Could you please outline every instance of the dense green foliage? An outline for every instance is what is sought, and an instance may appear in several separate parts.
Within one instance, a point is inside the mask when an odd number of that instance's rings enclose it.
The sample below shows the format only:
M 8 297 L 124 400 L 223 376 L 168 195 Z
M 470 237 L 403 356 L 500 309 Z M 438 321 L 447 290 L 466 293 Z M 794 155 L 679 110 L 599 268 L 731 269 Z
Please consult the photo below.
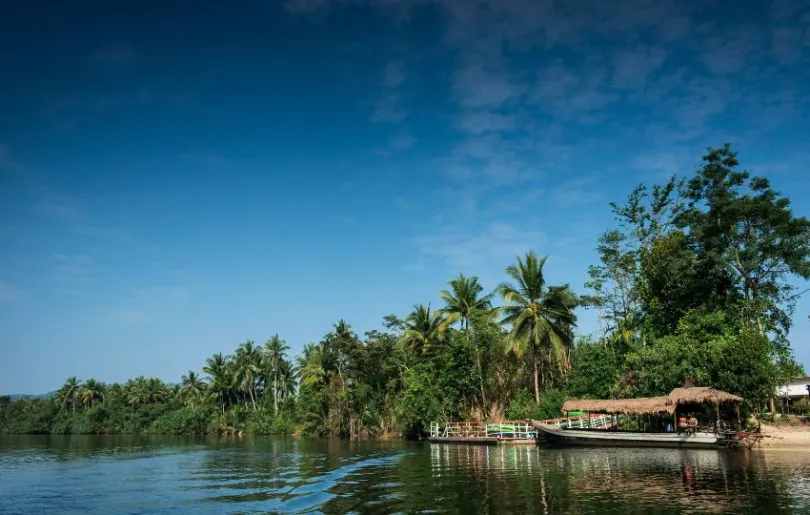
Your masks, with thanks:
M 140 377 L 121 385 L 69 378 L 52 399 L 0 400 L 0 433 L 293 433 L 342 436 L 421 435 L 431 421 L 442 419 L 555 418 L 567 396 L 600 398 L 662 395 L 681 385 L 712 386 L 744 396 L 746 412 L 761 409 L 780 384 L 803 371 L 794 361 L 786 339 L 797 294 L 790 282 L 791 277 L 810 278 L 810 220 L 792 215 L 789 200 L 772 190 L 768 181 L 739 170 L 736 155 L 728 145 L 707 151 L 701 168 L 688 180 L 673 179 L 660 186 L 634 188 L 625 204 L 611 204 L 619 226 L 600 237 L 597 247 L 600 262 L 589 269 L 588 294 L 576 295 L 569 285 L 548 285 L 544 277 L 546 258 L 529 251 L 505 269 L 508 280 L 487 296 L 476 278 L 459 275 L 440 294 L 444 306 L 417 305 L 406 317 L 386 316 L 382 329 L 359 336 L 341 319 L 320 342 L 305 345 L 300 356 L 290 361 L 287 344 L 275 335 L 261 347 L 247 340 L 230 355 L 217 354 L 208 359 L 200 372 L 191 371 L 174 386 L 157 379 Z M 599 310 L 600 333 L 576 339 L 576 308 Z

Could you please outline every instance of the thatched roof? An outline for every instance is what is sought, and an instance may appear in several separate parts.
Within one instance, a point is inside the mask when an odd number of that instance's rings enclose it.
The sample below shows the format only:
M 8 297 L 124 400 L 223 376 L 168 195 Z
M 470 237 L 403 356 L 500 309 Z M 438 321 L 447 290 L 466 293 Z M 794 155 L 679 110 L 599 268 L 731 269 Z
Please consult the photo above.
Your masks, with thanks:
M 722 391 L 707 387 L 691 387 L 689 388 L 676 388 L 667 396 L 648 398 L 626 399 L 574 399 L 566 401 L 562 408 L 562 412 L 581 411 L 595 413 L 648 414 L 672 414 L 679 404 L 695 403 L 741 401 L 741 397 Z
M 675 388 L 669 395 L 670 402 L 674 404 L 717 402 L 739 402 L 744 399 L 733 394 L 708 387 L 692 387 L 688 388 Z
M 562 412 L 581 411 L 596 413 L 648 414 L 654 414 L 663 413 L 672 414 L 676 406 L 668 403 L 668 396 L 651 398 L 629 399 L 569 400 L 565 402 L 562 408 Z

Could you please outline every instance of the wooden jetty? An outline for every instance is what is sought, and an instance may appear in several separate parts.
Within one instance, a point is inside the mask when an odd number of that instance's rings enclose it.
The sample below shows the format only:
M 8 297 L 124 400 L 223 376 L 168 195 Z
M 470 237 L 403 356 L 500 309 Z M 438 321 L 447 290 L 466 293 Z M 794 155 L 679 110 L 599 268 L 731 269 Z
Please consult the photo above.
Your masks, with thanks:
M 432 421 L 428 440 L 435 443 L 499 444 L 506 445 L 535 445 L 542 436 L 542 432 L 538 430 L 532 421 L 477 422 L 473 421 L 448 421 L 440 423 Z M 601 428 L 608 424 L 612 424 L 612 417 L 601 415 L 586 415 L 579 417 L 541 421 L 549 427 L 558 427 Z

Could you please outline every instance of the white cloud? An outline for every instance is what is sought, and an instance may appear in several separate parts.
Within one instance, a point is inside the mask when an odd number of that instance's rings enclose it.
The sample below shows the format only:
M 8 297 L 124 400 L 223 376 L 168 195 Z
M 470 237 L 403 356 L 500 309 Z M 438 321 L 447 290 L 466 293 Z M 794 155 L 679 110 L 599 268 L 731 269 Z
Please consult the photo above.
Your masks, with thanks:
M 592 176 L 586 176 L 564 182 L 555 187 L 552 193 L 555 202 L 561 205 L 574 205 L 578 206 L 606 201 L 604 194 L 600 189 L 597 178 Z
M 505 115 L 500 113 L 488 111 L 465 111 L 460 114 L 456 121 L 456 126 L 461 131 L 475 135 L 491 132 L 513 131 L 516 127 L 515 115 Z
M 374 109 L 369 119 L 373 122 L 378 122 L 394 124 L 399 124 L 409 115 L 408 111 L 401 106 L 399 102 L 399 98 L 397 94 L 392 92 L 387 94 L 380 100 L 373 102 Z
M 518 97 L 520 93 L 518 86 L 510 82 L 509 75 L 507 71 L 486 69 L 482 64 L 468 64 L 456 72 L 454 83 L 454 91 L 460 105 L 465 108 L 497 108 Z
M 519 227 L 503 221 L 493 221 L 476 228 L 465 230 L 455 226 L 446 226 L 437 233 L 415 238 L 414 243 L 421 254 L 440 259 L 448 268 L 469 274 L 484 276 L 502 275 L 503 268 L 514 261 L 515 256 L 523 254 L 528 250 L 545 244 L 547 239 L 545 233 L 537 229 L 526 227 Z
M 405 76 L 402 70 L 403 64 L 399 61 L 392 61 L 387 63 L 384 69 L 384 75 L 383 84 L 388 88 L 396 88 L 402 85 L 405 80 Z

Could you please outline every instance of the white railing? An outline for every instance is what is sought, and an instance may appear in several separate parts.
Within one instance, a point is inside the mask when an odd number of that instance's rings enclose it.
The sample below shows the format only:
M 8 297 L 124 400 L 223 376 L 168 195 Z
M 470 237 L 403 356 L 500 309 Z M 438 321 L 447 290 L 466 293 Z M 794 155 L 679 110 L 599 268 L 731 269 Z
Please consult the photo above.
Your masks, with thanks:
M 524 421 L 507 421 L 499 423 L 452 421 L 440 422 L 431 422 L 429 432 L 430 438 L 496 438 L 500 440 L 530 439 L 536 437 L 536 431 L 531 423 Z M 576 417 L 542 420 L 540 423 L 560 428 L 603 428 L 610 427 L 613 423 L 613 417 L 609 415 L 584 415 Z

